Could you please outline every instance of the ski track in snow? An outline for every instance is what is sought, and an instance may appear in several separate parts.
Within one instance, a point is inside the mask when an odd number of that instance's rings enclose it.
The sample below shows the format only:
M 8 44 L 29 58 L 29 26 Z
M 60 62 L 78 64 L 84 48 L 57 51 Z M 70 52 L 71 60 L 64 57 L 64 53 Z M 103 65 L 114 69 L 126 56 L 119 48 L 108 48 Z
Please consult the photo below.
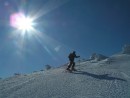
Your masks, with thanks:
M 130 78 L 130 76 L 123 72 L 120 72 L 125 76 L 123 77 Z

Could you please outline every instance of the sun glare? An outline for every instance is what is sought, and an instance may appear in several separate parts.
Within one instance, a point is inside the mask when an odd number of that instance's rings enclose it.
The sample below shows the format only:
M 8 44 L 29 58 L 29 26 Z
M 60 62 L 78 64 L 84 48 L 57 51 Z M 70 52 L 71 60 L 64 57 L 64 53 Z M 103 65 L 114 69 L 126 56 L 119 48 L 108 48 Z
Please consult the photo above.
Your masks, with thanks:
M 10 25 L 15 28 L 22 32 L 22 33 L 26 33 L 24 32 L 29 33 L 32 29 L 33 31 L 33 24 L 34 26 L 33 19 L 29 17 L 26 17 L 23 13 L 19 12 L 20 13 L 15 13 L 11 15 L 10 20 Z
M 17 21 L 17 25 L 19 30 L 26 31 L 28 31 L 32 29 L 32 25 L 33 25 L 31 18 L 28 18 L 24 17 L 18 20 Z

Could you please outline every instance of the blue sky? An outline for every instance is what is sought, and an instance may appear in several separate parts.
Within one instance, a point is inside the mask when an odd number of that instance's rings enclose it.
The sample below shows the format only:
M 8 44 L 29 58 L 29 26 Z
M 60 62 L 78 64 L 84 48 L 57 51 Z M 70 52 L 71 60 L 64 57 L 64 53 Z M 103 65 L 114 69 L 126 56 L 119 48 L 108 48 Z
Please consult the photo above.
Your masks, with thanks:
M 71 51 L 75 50 L 77 54 L 81 56 L 81 58 L 88 58 L 94 52 L 106 55 L 107 56 L 120 52 L 123 45 L 126 44 L 130 44 L 130 6 L 129 8 L 130 0 L 18 0 L 0 0 L 3 3 L 0 3 L 0 39 L 1 43 L 0 46 L 0 77 L 7 77 L 13 75 L 13 73 L 29 73 L 38 70 L 43 69 L 45 64 L 49 64 L 53 66 L 57 66 L 62 65 L 68 62 L 68 55 Z M 40 34 L 26 36 L 23 38 L 14 32 L 14 28 L 9 25 L 9 18 L 12 13 L 15 13 L 22 9 L 27 15 L 34 17 L 35 16 L 38 18 L 34 21 L 36 22 L 35 28 Z M 23 42 L 23 44 L 20 43 Z

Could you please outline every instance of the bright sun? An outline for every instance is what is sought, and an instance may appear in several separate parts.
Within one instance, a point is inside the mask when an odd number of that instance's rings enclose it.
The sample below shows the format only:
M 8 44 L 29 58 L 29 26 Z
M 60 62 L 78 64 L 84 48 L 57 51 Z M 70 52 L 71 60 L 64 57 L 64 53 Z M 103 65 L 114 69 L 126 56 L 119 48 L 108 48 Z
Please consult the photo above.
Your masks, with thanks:
M 28 31 L 32 29 L 32 25 L 33 25 L 31 18 L 21 17 L 21 19 L 18 19 L 17 22 L 17 28 L 20 30 L 24 31 Z
M 26 34 L 24 33 L 28 33 L 35 28 L 33 28 L 34 22 L 33 24 L 33 19 L 29 17 L 26 17 L 23 13 L 19 12 L 20 13 L 15 13 L 11 15 L 10 20 L 10 25 L 15 28 L 19 30 L 23 33 Z

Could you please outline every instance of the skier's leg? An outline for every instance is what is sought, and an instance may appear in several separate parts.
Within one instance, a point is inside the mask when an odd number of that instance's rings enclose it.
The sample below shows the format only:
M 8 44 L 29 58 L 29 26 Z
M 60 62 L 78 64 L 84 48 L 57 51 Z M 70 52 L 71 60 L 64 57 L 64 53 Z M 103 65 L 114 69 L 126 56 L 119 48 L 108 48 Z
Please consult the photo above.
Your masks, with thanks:
M 73 62 L 71 60 L 67 68 L 67 70 L 70 70 L 71 65 L 72 67 Z
M 72 69 L 74 71 L 76 71 L 75 66 L 75 62 L 73 62 Z

